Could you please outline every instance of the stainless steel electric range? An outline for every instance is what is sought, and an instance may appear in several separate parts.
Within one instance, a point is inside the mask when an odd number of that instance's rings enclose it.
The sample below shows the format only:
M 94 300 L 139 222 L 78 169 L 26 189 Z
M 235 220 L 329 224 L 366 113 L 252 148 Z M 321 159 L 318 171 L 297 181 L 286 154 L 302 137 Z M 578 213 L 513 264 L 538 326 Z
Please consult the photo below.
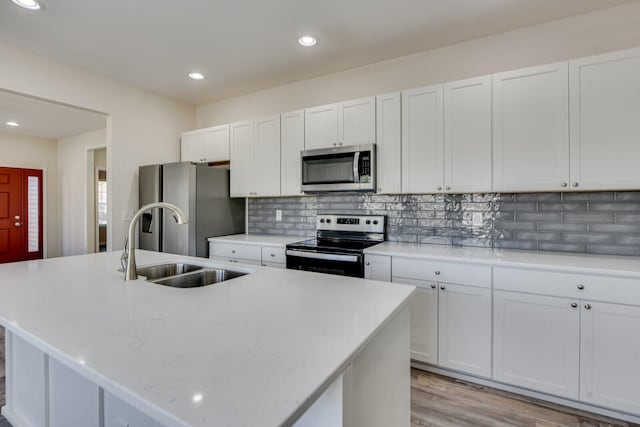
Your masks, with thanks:
M 385 241 L 385 216 L 349 215 L 318 215 L 316 221 L 316 238 L 287 245 L 286 256 L 287 268 L 301 270 L 356 277 L 364 277 L 364 249 Z

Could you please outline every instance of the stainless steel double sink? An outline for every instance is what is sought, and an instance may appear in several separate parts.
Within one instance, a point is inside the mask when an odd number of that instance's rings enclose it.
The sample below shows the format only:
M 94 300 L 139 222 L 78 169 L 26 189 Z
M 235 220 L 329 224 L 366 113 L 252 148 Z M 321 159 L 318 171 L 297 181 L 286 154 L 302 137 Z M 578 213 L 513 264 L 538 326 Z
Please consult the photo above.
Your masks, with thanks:
M 223 269 L 183 263 L 168 263 L 137 268 L 137 275 L 146 277 L 147 281 L 161 285 L 182 288 L 189 288 L 206 286 L 218 283 L 248 274 L 248 273 Z

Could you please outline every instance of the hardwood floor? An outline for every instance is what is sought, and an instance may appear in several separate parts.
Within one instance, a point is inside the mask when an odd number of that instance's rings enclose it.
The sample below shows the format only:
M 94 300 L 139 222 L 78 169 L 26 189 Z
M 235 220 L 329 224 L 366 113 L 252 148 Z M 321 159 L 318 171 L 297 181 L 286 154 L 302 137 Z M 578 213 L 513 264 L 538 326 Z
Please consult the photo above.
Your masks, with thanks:
M 411 421 L 412 427 L 500 427 L 504 426 L 535 427 L 640 427 L 635 424 L 619 421 L 557 405 L 528 398 L 426 372 L 412 368 L 411 377 Z
M 639 425 L 619 421 L 531 399 L 505 392 L 459 381 L 447 377 L 412 369 L 411 374 L 411 427 L 505 427 L 509 426 L 524 427 L 640 427 Z M 5 404 L 4 359 L 4 330 L 0 327 L 0 407 Z M 10 427 L 12 426 L 0 415 L 0 427 Z

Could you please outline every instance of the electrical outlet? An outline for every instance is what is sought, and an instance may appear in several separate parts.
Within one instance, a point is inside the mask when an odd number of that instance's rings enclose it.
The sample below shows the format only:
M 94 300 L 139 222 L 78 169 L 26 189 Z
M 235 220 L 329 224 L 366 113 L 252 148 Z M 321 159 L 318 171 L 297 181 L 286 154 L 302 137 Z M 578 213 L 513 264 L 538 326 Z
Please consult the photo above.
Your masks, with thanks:
M 282 221 L 282 210 L 276 210 L 276 221 Z
M 483 225 L 483 213 L 481 212 L 473 212 L 472 217 L 472 226 L 475 227 L 482 227 Z

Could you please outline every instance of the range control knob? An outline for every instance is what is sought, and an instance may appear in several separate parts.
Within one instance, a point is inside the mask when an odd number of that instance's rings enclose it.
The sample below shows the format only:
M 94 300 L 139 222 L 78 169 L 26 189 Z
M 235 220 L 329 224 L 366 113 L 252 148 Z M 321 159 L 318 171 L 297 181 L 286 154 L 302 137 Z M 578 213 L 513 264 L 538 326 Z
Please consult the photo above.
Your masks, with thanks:
M 366 222 L 366 225 L 370 225 L 371 223 L 371 221 L 370 220 L 366 220 L 365 224 Z
M 325 223 L 325 219 L 320 219 L 320 223 Z
M 373 224 L 376 225 L 378 224 L 378 220 L 373 220 Z
M 326 223 L 331 223 L 331 219 L 326 219 Z

